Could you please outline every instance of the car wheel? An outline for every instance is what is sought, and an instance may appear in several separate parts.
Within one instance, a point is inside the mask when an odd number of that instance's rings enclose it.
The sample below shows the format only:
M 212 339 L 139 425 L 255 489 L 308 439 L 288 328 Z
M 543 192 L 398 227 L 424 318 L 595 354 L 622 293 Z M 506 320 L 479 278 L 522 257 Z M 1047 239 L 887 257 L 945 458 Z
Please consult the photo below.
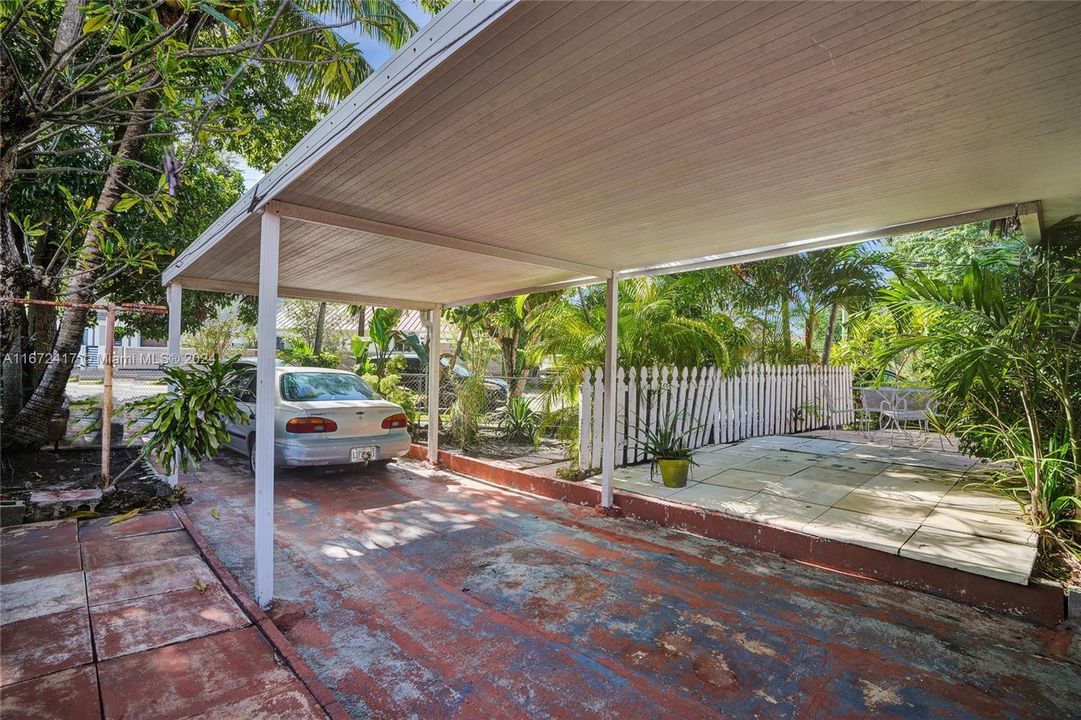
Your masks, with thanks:
M 256 474 L 255 445 L 255 439 L 253 435 L 248 441 L 248 466 L 252 478 L 255 478 Z

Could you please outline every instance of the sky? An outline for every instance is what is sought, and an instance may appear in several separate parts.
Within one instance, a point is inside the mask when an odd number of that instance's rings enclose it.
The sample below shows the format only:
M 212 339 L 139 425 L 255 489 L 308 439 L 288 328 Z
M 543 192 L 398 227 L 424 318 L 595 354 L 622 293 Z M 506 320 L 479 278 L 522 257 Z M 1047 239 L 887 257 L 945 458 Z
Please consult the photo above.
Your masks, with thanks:
M 348 28 L 343 28 L 338 30 L 341 35 L 356 44 L 371 67 L 376 70 L 386 62 L 394 53 L 393 49 L 384 43 L 369 36 Z M 398 6 L 411 17 L 419 28 L 423 28 L 432 18 L 413 0 L 398 0 Z M 252 168 L 246 164 L 242 158 L 236 157 L 236 164 L 243 174 L 246 190 L 250 188 L 263 177 L 262 171 Z

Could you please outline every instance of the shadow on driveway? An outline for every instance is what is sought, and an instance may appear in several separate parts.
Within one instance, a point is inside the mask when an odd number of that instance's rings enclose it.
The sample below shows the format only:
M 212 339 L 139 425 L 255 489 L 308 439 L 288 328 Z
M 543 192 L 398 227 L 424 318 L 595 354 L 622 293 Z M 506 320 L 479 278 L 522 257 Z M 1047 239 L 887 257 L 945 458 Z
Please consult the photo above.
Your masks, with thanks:
M 1069 717 L 1081 706 L 1081 645 L 1070 630 L 1053 631 L 890 585 L 855 578 L 631 520 L 599 518 L 591 510 L 498 489 L 470 479 L 404 461 L 396 466 L 361 472 L 279 472 L 276 484 L 276 604 L 270 615 L 353 717 L 645 718 L 756 717 Z M 228 456 L 205 466 L 187 487 L 194 500 L 187 513 L 220 557 L 250 591 L 253 567 L 253 484 L 240 460 Z

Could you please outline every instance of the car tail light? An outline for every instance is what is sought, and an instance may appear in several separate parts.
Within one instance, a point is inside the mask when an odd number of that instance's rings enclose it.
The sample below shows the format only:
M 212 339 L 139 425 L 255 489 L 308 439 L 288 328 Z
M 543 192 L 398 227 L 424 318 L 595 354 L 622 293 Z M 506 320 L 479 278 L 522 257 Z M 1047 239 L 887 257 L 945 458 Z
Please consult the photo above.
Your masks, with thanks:
M 408 425 L 408 417 L 403 413 L 397 413 L 399 414 L 390 415 L 383 419 L 381 426 L 384 429 L 406 428 Z
M 286 431 L 292 433 L 325 433 L 337 431 L 337 424 L 332 420 L 319 417 L 297 417 L 289 420 L 286 425 Z

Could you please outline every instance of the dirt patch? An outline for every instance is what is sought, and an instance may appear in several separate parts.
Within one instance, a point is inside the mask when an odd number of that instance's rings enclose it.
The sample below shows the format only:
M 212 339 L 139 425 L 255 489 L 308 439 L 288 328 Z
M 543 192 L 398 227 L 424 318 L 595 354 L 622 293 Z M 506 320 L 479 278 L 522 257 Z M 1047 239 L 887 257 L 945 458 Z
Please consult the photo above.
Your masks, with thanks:
M 4 451 L 0 476 L 0 498 L 7 502 L 24 502 L 27 506 L 27 515 L 30 514 L 30 495 L 36 491 L 53 490 L 59 491 L 100 489 L 101 469 L 101 448 L 63 448 L 59 450 L 44 449 L 35 451 Z M 105 515 L 123 512 L 137 508 L 148 510 L 167 508 L 173 501 L 183 501 L 183 490 L 174 489 L 162 481 L 143 460 L 139 461 L 119 479 L 112 489 L 104 493 L 95 510 L 98 514 Z M 114 447 L 109 455 L 113 474 L 118 474 L 138 458 L 139 452 L 136 448 Z

